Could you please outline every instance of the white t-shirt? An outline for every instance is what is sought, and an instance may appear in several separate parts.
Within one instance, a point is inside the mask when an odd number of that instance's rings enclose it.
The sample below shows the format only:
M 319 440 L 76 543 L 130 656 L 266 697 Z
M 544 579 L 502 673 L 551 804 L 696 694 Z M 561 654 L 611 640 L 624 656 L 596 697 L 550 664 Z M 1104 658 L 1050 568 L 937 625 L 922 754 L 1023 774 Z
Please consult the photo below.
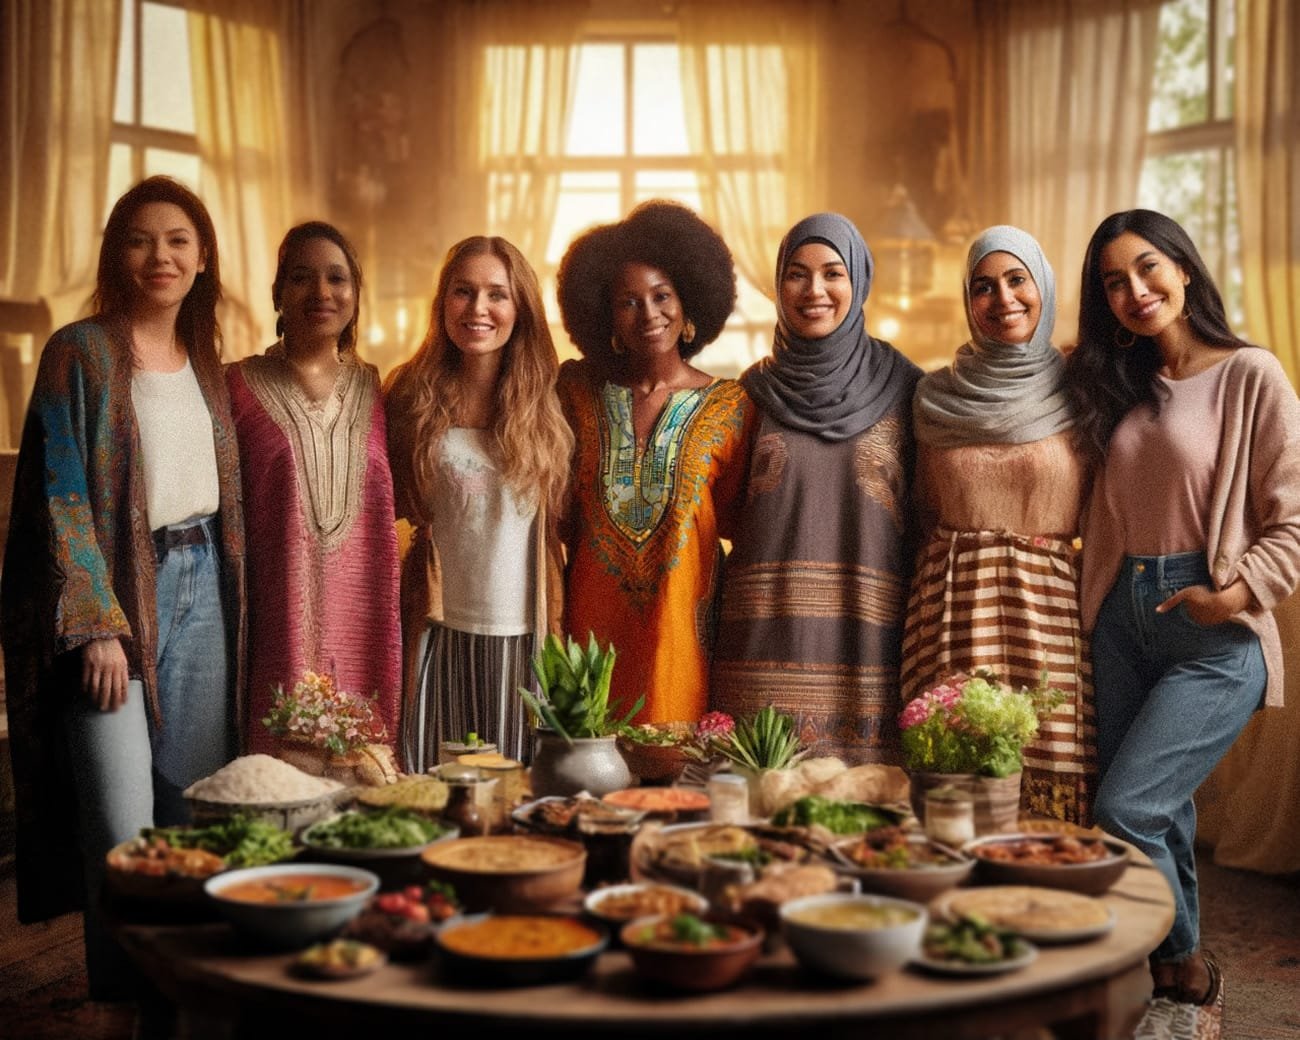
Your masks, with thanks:
M 131 394 L 140 437 L 149 526 L 154 530 L 218 512 L 220 497 L 212 419 L 188 357 L 183 367 L 175 372 L 138 371 L 133 374 Z
M 532 631 L 534 568 L 531 563 L 536 547 L 536 503 L 521 503 L 500 474 L 487 449 L 488 433 L 480 429 L 450 428 L 442 438 L 434 475 L 431 534 L 442 568 L 443 624 L 461 631 L 494 636 L 523 635 Z

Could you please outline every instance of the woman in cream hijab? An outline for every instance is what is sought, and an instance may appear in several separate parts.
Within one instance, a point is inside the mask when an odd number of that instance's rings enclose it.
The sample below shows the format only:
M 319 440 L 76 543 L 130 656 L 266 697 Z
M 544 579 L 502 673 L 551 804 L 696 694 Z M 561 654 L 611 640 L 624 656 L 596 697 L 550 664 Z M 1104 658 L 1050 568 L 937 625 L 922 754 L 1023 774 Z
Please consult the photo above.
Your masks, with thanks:
M 1094 772 L 1094 730 L 1088 657 L 1080 634 L 1076 538 L 1087 475 L 1073 435 L 1074 417 L 1062 386 L 1065 362 L 1050 342 L 1055 319 L 1055 277 L 1036 240 L 1016 227 L 994 226 L 978 236 L 968 252 L 964 296 L 971 337 L 948 366 L 922 379 L 913 404 L 918 455 L 916 490 L 924 537 L 911 587 L 903 649 L 902 694 L 906 702 L 953 673 L 986 668 L 1012 687 L 1037 686 L 1045 669 L 1049 684 L 1067 693 L 1069 699 L 1042 722 L 1038 739 L 1026 749 L 1022 789 L 1023 810 L 1086 824 Z

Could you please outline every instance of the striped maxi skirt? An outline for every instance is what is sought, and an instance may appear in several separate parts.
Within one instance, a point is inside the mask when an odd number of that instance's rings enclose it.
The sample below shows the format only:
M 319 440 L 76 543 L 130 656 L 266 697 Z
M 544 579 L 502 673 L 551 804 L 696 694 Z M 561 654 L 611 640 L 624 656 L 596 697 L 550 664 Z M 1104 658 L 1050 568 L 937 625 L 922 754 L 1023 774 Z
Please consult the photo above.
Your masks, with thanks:
M 415 696 L 402 715 L 402 748 L 405 762 L 412 771 L 421 772 L 438 763 L 441 742 L 462 740 L 472 731 L 481 739 L 496 742 L 500 754 L 523 762 L 531 753 L 531 724 L 519 688 L 536 689 L 531 664 L 536 637 L 531 633 L 514 636 L 486 636 L 431 624 L 422 638 Z
M 1072 542 L 1062 538 L 989 531 L 961 532 L 939 528 L 921 552 L 911 590 L 904 633 L 901 690 L 904 704 L 951 674 L 985 667 L 1011 687 L 1038 686 L 1045 669 L 1048 684 L 1066 693 L 1068 699 L 1041 723 L 1038 737 L 1025 749 L 1021 808 L 1025 812 L 1084 825 L 1091 823 L 1091 801 L 1096 782 L 1095 725 L 1090 659 L 1080 625 L 1078 557 Z

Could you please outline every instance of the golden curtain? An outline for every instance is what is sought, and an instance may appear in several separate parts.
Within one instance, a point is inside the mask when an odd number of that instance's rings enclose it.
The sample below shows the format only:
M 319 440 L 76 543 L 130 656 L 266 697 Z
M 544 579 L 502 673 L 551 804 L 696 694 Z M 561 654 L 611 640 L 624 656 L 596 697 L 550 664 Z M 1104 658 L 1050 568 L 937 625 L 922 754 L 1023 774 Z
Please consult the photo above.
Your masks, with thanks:
M 29 300 L 48 299 L 56 326 L 76 317 L 93 290 L 109 174 L 109 147 L 121 9 L 118 0 L 45 0 L 0 4 L 0 180 L 0 296 Z
M 976 39 L 972 86 L 967 99 L 973 214 L 980 224 L 1012 223 L 1037 237 L 1058 273 L 1057 339 L 1072 342 L 1077 323 L 1080 266 L 1087 242 L 1098 223 L 1109 213 L 1134 206 L 1140 174 L 1158 35 L 1160 0 L 1098 0 L 1084 5 L 1067 0 L 986 0 L 975 5 Z
M 821 124 L 824 104 L 823 65 L 827 4 L 762 3 L 741 5 L 681 4 L 678 13 L 683 89 L 689 145 L 702 161 L 701 192 L 703 215 L 717 226 L 732 249 L 739 270 L 762 292 L 773 295 L 772 270 L 781 239 L 793 222 L 824 206 L 828 156 Z
M 205 0 L 190 6 L 189 23 L 193 90 L 200 159 L 200 191 L 213 218 L 219 241 L 225 302 L 221 316 L 228 360 L 257 353 L 273 339 L 274 323 L 270 295 L 279 240 L 291 224 L 292 161 L 286 117 L 282 34 L 277 6 L 254 0 Z

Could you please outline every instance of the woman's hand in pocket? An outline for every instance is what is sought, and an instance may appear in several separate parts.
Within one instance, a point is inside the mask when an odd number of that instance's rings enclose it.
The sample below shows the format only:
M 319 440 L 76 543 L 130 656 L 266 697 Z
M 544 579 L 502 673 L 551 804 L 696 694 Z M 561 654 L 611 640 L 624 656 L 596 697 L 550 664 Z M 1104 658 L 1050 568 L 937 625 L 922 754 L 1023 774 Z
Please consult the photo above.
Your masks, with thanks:
M 1185 605 L 1187 616 L 1197 624 L 1208 627 L 1229 621 L 1253 602 L 1252 594 L 1244 581 L 1238 580 L 1218 592 L 1206 585 L 1196 585 L 1183 588 L 1156 607 L 1157 613 L 1168 613 L 1181 604 Z

